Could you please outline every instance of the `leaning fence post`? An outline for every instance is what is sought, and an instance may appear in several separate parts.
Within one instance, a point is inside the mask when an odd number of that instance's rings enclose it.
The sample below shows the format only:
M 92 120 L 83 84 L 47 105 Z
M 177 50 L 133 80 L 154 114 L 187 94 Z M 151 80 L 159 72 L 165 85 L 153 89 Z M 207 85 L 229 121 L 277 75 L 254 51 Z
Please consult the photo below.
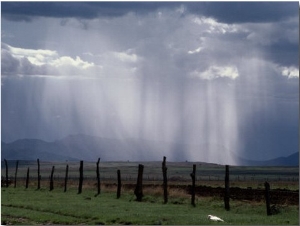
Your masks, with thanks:
M 164 203 L 167 203 L 168 202 L 168 198 L 167 183 L 167 171 L 166 162 L 166 158 L 164 155 L 162 165 L 163 178 L 163 182 L 164 198 Z
M 39 159 L 37 159 L 38 169 L 38 188 L 36 189 L 40 189 L 40 178 L 41 180 L 40 171 L 40 164 Z
M 97 195 L 99 195 L 101 191 L 100 179 L 99 166 L 100 158 L 98 158 L 97 165 L 96 173 L 97 175 Z
M 190 175 L 192 179 L 192 183 L 191 196 L 191 203 L 194 207 L 195 205 L 195 186 L 196 170 L 196 164 L 193 164 L 193 171 Z
M 80 174 L 79 181 L 78 193 L 79 195 L 82 191 L 83 177 L 83 161 L 80 161 L 80 166 L 79 170 Z
M 14 188 L 16 188 L 17 178 L 18 165 L 19 161 L 17 159 L 16 164 L 15 177 L 14 184 Z
M 55 168 L 53 165 L 50 178 L 50 190 L 51 192 L 54 188 L 53 183 L 53 178 L 54 168 Z
M 266 205 L 267 213 L 268 217 L 270 215 L 272 215 L 270 205 L 270 193 L 269 195 L 270 190 L 270 186 L 268 182 L 265 182 L 265 195 Z
M 117 189 L 117 198 L 120 198 L 121 192 L 121 175 L 120 170 L 117 170 L 117 176 L 118 180 Z
M 6 171 L 6 181 L 5 182 L 7 188 L 9 184 L 8 181 L 8 166 L 7 161 L 8 160 L 4 159 Z
M 142 185 L 143 173 L 144 165 L 140 164 L 139 163 L 138 174 L 138 175 L 136 187 L 134 193 L 136 195 L 137 199 L 137 201 L 142 201 L 143 193 L 142 189 Z
M 26 183 L 26 187 L 25 185 L 26 189 L 28 188 L 29 178 L 29 166 L 27 170 Z
M 229 201 L 230 197 L 229 184 L 229 165 L 226 165 L 225 168 L 226 169 L 225 176 L 225 191 L 224 200 L 225 208 L 228 212 L 230 209 Z
M 64 188 L 64 192 L 66 192 L 67 188 L 68 172 L 68 163 L 66 166 L 65 180 Z

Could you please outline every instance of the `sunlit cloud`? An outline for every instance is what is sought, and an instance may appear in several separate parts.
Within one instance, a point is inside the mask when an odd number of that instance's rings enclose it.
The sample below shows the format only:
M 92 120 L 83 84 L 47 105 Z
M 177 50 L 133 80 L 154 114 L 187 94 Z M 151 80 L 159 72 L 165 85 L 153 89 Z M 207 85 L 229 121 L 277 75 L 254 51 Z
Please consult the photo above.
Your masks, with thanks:
M 6 75 L 16 73 L 22 75 L 66 75 L 71 71 L 71 75 L 77 70 L 85 70 L 91 68 L 95 66 L 95 64 L 84 61 L 78 56 L 75 59 L 69 56 L 59 56 L 57 51 L 38 49 L 36 50 L 32 49 L 18 48 L 2 43 L 1 55 L 2 57 L 2 66 L 1 71 L 3 75 Z M 77 71 L 76 73 L 81 73 Z
M 289 78 L 299 78 L 299 69 L 294 67 L 281 67 L 281 71 L 283 76 L 287 76 Z
M 133 62 L 137 62 L 138 58 L 136 54 L 132 53 L 132 54 L 125 52 L 114 52 L 113 55 L 120 60 L 124 62 L 130 62 L 128 63 L 132 62 L 135 63 Z
M 235 79 L 239 76 L 238 69 L 234 66 L 210 66 L 208 69 L 202 72 L 197 71 L 193 71 L 190 75 L 191 77 L 204 79 L 206 80 L 210 80 L 218 78 L 229 78 L 234 80 Z
M 215 19 L 208 17 L 195 17 L 193 20 L 193 22 L 199 25 L 202 25 L 206 32 L 211 33 L 219 33 L 223 34 L 228 33 L 233 33 L 238 31 L 238 26 L 234 25 L 234 24 L 232 25 L 219 22 L 218 23 Z
M 72 66 L 84 69 L 95 66 L 94 65 L 94 63 L 84 62 L 86 61 L 81 60 L 78 56 L 74 59 L 68 56 L 63 56 L 56 59 L 51 60 L 53 61 L 48 62 L 49 64 L 55 66 L 55 67 Z
M 7 48 L 6 49 L 11 52 L 12 56 L 19 58 L 28 57 L 35 58 L 39 61 L 47 62 L 47 59 L 52 59 L 50 58 L 58 57 L 57 51 L 38 49 L 39 50 L 30 49 L 26 49 L 13 47 L 5 44 L 2 44 L 7 47 L 4 47 L 3 49 Z
M 188 51 L 188 54 L 193 54 L 198 53 L 204 48 L 200 47 L 198 48 L 197 49 Z

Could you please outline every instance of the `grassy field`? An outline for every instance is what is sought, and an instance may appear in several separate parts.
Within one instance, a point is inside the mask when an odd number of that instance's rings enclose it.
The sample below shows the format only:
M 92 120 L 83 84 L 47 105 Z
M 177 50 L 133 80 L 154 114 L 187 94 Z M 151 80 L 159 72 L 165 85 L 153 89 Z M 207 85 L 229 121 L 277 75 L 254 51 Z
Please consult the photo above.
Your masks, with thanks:
M 152 187 L 152 185 L 162 185 L 161 162 L 149 162 L 141 163 L 145 165 L 143 178 L 145 186 L 143 190 L 145 196 L 142 202 L 136 202 L 133 189 L 123 186 L 121 198 L 116 198 L 117 169 L 121 169 L 122 179 L 122 184 L 135 184 L 137 176 L 138 162 L 100 162 L 101 194 L 96 197 L 96 162 L 84 162 L 84 171 L 83 194 L 77 194 L 79 167 L 79 162 L 49 162 L 41 161 L 41 189 L 37 191 L 37 161 L 20 161 L 17 177 L 17 185 L 15 189 L 13 183 L 7 188 L 2 187 L 1 196 L 1 224 L 88 224 L 92 225 L 99 224 L 133 224 L 198 225 L 220 224 L 227 225 L 289 225 L 287 224 L 298 225 L 299 221 L 299 205 L 282 204 L 278 206 L 280 213 L 267 217 L 265 201 L 230 200 L 231 211 L 225 211 L 223 198 L 217 195 L 208 197 L 196 196 L 196 208 L 190 204 L 190 195 L 183 189 L 176 189 L 177 185 L 191 185 L 190 175 L 193 163 L 186 162 L 178 163 L 168 162 L 168 184 L 176 186 L 169 190 L 169 200 L 168 204 L 163 204 L 163 192 L 160 186 Z M 269 181 L 272 189 L 279 188 L 299 192 L 299 167 L 252 167 L 230 166 L 230 187 L 263 189 L 265 180 Z M 197 163 L 196 184 L 214 187 L 224 187 L 224 166 L 212 164 Z M 64 179 L 66 164 L 69 164 L 69 174 L 68 189 L 66 193 L 63 192 L 64 184 Z M 49 177 L 52 166 L 55 166 L 54 179 L 54 190 L 49 192 Z M 9 161 L 8 174 L 9 178 L 14 182 L 15 161 Z M 219 223 L 212 222 L 207 219 L 208 214 L 216 215 L 224 219 L 224 223 Z M 27 167 L 30 167 L 29 189 L 25 189 L 25 179 Z M 5 167 L 2 163 L 2 180 L 5 176 Z
M 267 217 L 264 203 L 254 203 L 238 201 L 231 201 L 231 211 L 225 211 L 223 200 L 219 197 L 197 197 L 196 202 L 196 207 L 190 206 L 190 197 L 180 191 L 173 191 L 170 195 L 168 204 L 163 204 L 163 198 L 160 191 L 150 193 L 144 190 L 143 202 L 135 202 L 135 197 L 132 191 L 124 191 L 119 199 L 116 198 L 116 193 L 111 190 L 103 188 L 100 196 L 95 196 L 95 189 L 90 188 L 84 190 L 82 194 L 77 194 L 77 189 L 70 189 L 65 193 L 57 189 L 50 192 L 48 189 L 41 188 L 40 190 L 8 187 L 10 188 L 2 188 L 1 197 L 1 224 L 87 224 L 91 225 L 100 224 L 148 224 L 155 225 L 159 224 L 172 225 L 207 225 L 212 224 L 235 225 L 263 225 L 286 224 L 298 225 L 299 221 L 298 215 L 299 211 L 299 206 L 281 206 L 280 213 Z M 212 222 L 207 219 L 208 214 L 216 215 L 224 219 L 225 223 L 217 222 L 219 223 Z

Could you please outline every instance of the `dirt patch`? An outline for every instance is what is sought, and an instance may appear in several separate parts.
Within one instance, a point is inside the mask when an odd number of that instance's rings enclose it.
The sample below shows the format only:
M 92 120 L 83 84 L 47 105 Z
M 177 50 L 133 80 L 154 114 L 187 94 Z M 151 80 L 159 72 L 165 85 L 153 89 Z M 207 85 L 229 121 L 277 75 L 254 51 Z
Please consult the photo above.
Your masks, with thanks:
M 27 218 L 21 217 L 16 217 L 9 215 L 3 215 L 2 213 L 1 218 L 2 218 L 1 225 L 12 225 L 25 224 L 29 224 L 33 223 Z
M 260 202 L 265 200 L 265 190 L 263 189 L 241 188 L 235 187 L 231 187 L 230 190 L 230 198 L 234 200 L 234 199 L 239 200 L 246 200 Z M 271 203 L 274 204 L 278 204 L 299 205 L 299 191 L 292 191 L 285 189 L 272 189 L 274 190 L 270 190 L 270 195 Z M 204 186 L 197 186 L 196 189 L 196 194 L 200 196 L 215 196 L 224 197 L 225 191 L 225 189 L 221 187 L 216 187 L 216 188 Z M 187 191 L 190 193 L 191 186 L 188 186 Z
M 265 189 L 242 188 L 236 187 L 230 187 L 230 198 L 233 200 L 246 200 L 250 201 L 261 202 L 265 200 Z M 286 189 L 271 189 L 270 192 L 271 204 L 290 205 L 299 205 L 299 190 L 295 191 L 290 190 Z M 225 189 L 222 187 L 200 186 L 196 186 L 195 191 L 197 196 L 212 197 L 224 197 Z M 169 190 L 173 189 L 184 190 L 187 194 L 191 194 L 191 185 L 169 185 Z M 144 184 L 143 187 L 146 188 L 157 188 L 161 187 L 162 190 L 162 185 L 152 185 Z M 127 184 L 122 186 L 127 189 L 131 190 L 135 188 L 136 184 Z

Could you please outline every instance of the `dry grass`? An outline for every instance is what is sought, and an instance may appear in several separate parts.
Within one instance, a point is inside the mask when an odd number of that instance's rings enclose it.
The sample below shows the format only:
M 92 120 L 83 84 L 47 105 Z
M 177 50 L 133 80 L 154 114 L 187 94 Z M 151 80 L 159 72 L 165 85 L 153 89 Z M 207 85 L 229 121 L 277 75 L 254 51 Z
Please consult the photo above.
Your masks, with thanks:
M 148 195 L 159 196 L 163 196 L 163 191 L 162 187 L 154 186 L 152 187 L 147 187 L 143 188 L 143 193 Z
M 185 192 L 187 191 L 181 189 L 173 188 L 174 189 L 169 189 L 169 197 L 172 198 L 188 198 L 191 196 Z
M 163 196 L 162 181 L 144 181 L 143 185 L 145 185 L 143 189 L 145 194 L 149 194 L 157 196 Z M 279 189 L 299 190 L 299 183 L 295 181 L 279 181 L 277 182 L 270 182 L 271 189 Z M 248 188 L 248 187 L 264 189 L 264 185 L 262 182 L 242 181 L 234 181 L 230 182 L 230 187 Z M 101 190 L 104 191 L 114 192 L 117 190 L 117 186 L 116 182 L 112 180 L 113 181 L 101 181 Z M 201 185 L 209 186 L 214 187 L 224 187 L 224 181 L 196 181 L 196 186 Z M 172 189 L 168 188 L 169 196 L 182 197 L 187 195 L 185 190 L 178 188 L 178 189 L 173 187 Z M 122 184 L 122 192 L 133 192 L 136 181 L 123 181 Z M 87 189 L 91 188 L 97 190 L 97 184 L 96 180 L 89 180 L 83 180 L 83 189 Z M 78 180 L 73 180 L 69 179 L 67 185 L 67 189 L 73 188 L 78 189 Z M 64 180 L 54 180 L 54 189 L 64 189 Z M 50 184 L 49 179 L 43 178 L 41 181 L 41 188 L 48 190 Z M 167 185 L 191 185 L 191 182 L 170 181 Z M 37 188 L 37 180 L 29 180 L 29 188 Z M 18 179 L 17 183 L 17 187 L 21 187 L 25 188 L 25 180 Z M 10 186 L 11 187 L 15 186 L 13 182 Z M 130 189 L 125 185 L 131 185 Z

